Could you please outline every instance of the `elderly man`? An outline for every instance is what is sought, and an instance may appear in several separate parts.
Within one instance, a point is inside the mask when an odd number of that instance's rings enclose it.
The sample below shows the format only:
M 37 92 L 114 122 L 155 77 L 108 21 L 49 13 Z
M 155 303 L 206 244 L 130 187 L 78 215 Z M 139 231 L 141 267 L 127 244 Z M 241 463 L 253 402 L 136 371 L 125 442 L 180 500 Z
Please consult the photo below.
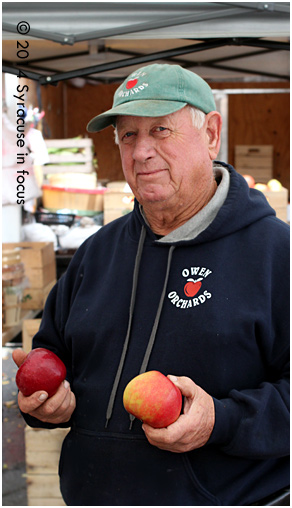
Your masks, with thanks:
M 289 325 L 289 227 L 276 217 L 262 193 L 249 189 L 244 179 L 229 165 L 215 161 L 220 147 L 221 117 L 216 110 L 211 89 L 199 76 L 178 66 L 154 64 L 137 70 L 116 90 L 113 108 L 89 121 L 88 130 L 92 133 L 114 124 L 125 177 L 136 198 L 133 212 L 103 227 L 79 248 L 66 273 L 58 282 L 48 298 L 40 330 L 34 339 L 33 347 L 45 347 L 57 353 L 67 366 L 67 379 L 52 398 L 44 390 L 27 397 L 19 393 L 19 405 L 29 425 L 39 427 L 72 427 L 63 444 L 60 462 L 61 491 L 67 505 L 237 505 L 266 504 L 264 500 L 289 485 L 289 366 Z M 165 428 L 156 429 L 136 419 L 129 429 L 129 416 L 123 407 L 123 392 L 128 382 L 138 373 L 155 369 L 169 376 L 184 395 L 183 410 L 177 421 Z M 18 365 L 23 360 L 24 352 L 16 351 L 14 357 Z

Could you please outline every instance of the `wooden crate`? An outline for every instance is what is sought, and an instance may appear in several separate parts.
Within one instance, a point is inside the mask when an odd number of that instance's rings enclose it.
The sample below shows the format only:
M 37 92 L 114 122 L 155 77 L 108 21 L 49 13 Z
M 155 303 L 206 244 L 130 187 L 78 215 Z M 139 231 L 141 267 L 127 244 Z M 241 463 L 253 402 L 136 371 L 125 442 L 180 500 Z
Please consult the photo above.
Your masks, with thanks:
M 68 172 L 73 173 L 90 173 L 94 171 L 93 154 L 93 142 L 91 138 L 78 139 L 71 138 L 65 139 L 44 140 L 48 149 L 52 148 L 64 150 L 64 151 L 57 154 L 49 153 L 49 163 L 43 166 L 42 167 L 43 174 L 64 173 Z M 71 148 L 78 149 L 75 154 L 65 150 L 68 149 L 73 149 Z
M 48 185 L 42 185 L 43 197 L 43 203 L 44 207 L 50 210 L 56 210 L 65 208 L 72 211 L 76 210 L 81 211 L 94 211 L 101 212 L 103 209 L 103 197 L 105 190 L 100 188 L 92 189 L 84 189 L 56 187 Z
M 41 429 L 31 428 L 27 426 L 25 429 L 25 445 L 27 490 L 28 506 L 65 506 L 60 490 L 59 483 L 58 467 L 61 449 L 63 441 L 70 429 Z
M 235 145 L 235 169 L 241 174 L 249 174 L 254 177 L 256 182 L 266 183 L 273 178 L 273 145 Z
M 14 326 L 19 324 L 21 319 L 22 299 L 22 292 L 20 288 L 14 287 L 7 287 L 5 292 L 3 289 L 2 298 L 2 320 L 3 328 L 8 327 Z M 12 290 L 14 292 L 9 294 L 8 290 Z
M 117 218 L 118 218 L 128 213 L 133 210 L 134 204 L 134 195 L 130 192 L 124 192 L 120 190 L 113 190 L 109 189 L 104 195 L 104 224 L 106 224 Z

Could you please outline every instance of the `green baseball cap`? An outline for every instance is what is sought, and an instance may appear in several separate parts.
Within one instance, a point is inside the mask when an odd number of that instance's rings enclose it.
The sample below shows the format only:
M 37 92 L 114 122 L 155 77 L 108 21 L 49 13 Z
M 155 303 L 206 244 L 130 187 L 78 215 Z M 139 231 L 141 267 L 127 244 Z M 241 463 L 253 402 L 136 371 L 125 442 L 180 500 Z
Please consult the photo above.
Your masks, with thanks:
M 159 64 L 153 64 L 141 68 L 131 73 L 115 92 L 114 97 L 113 105 L 111 109 L 95 117 L 88 124 L 86 129 L 90 132 L 97 132 L 111 125 L 115 125 L 115 119 L 117 115 L 123 115 L 147 117 L 158 117 L 168 115 L 181 109 L 188 104 L 196 107 L 201 110 L 206 114 L 216 109 L 215 103 L 211 89 L 207 83 L 198 75 L 177 65 Z

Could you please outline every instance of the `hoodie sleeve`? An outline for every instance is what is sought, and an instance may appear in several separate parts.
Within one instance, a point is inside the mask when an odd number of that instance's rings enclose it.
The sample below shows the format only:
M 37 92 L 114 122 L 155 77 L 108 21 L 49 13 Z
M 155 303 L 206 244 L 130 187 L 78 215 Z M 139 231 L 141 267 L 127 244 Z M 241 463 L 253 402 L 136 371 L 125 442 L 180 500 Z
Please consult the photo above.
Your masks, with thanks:
M 64 330 L 68 316 L 70 312 L 70 305 L 75 296 L 82 281 L 83 272 L 81 260 L 82 249 L 75 254 L 66 273 L 58 281 L 51 291 L 47 299 L 39 331 L 33 338 L 33 348 L 43 347 L 52 351 L 63 361 L 66 366 L 67 372 L 66 378 L 71 385 L 72 379 L 72 357 L 70 344 L 65 341 Z M 36 418 L 24 413 L 21 413 L 26 423 L 30 426 L 36 428 L 46 428 L 51 429 L 59 427 L 65 428 L 71 426 L 71 420 L 62 424 L 53 424 L 41 421 Z
M 256 459 L 264 459 L 288 456 L 290 449 L 289 443 L 290 425 L 289 413 L 290 391 L 290 333 L 289 275 L 285 269 L 289 264 L 283 248 L 276 258 L 276 268 L 271 272 L 270 299 L 271 304 L 266 306 L 266 317 L 262 319 L 262 328 L 257 337 L 258 347 L 261 352 L 262 360 L 266 366 L 266 376 L 259 385 L 248 389 L 232 389 L 223 399 L 214 398 L 215 410 L 215 425 L 208 444 L 220 446 L 223 451 L 230 455 Z
M 279 457 L 289 455 L 289 433 L 290 429 L 289 416 L 289 384 L 288 373 L 275 384 L 264 383 L 254 390 L 231 391 L 229 398 L 219 400 L 214 398 L 215 410 L 215 425 L 208 444 L 219 445 L 224 452 L 230 455 L 256 459 L 263 459 Z

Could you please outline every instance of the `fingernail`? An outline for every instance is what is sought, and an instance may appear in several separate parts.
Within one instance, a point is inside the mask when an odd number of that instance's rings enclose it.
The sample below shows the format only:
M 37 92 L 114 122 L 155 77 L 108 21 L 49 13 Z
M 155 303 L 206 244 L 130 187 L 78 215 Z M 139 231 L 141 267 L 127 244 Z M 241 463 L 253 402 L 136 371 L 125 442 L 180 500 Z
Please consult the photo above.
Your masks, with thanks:
M 39 401 L 43 402 L 43 401 L 47 399 L 48 395 L 44 393 L 42 393 L 39 397 Z
M 64 383 L 64 388 L 66 389 L 70 388 L 68 387 L 70 386 L 68 381 L 66 380 L 65 379 L 63 385 Z
M 178 380 L 178 378 L 176 376 L 172 375 L 168 375 L 168 378 L 173 382 L 179 381 Z

